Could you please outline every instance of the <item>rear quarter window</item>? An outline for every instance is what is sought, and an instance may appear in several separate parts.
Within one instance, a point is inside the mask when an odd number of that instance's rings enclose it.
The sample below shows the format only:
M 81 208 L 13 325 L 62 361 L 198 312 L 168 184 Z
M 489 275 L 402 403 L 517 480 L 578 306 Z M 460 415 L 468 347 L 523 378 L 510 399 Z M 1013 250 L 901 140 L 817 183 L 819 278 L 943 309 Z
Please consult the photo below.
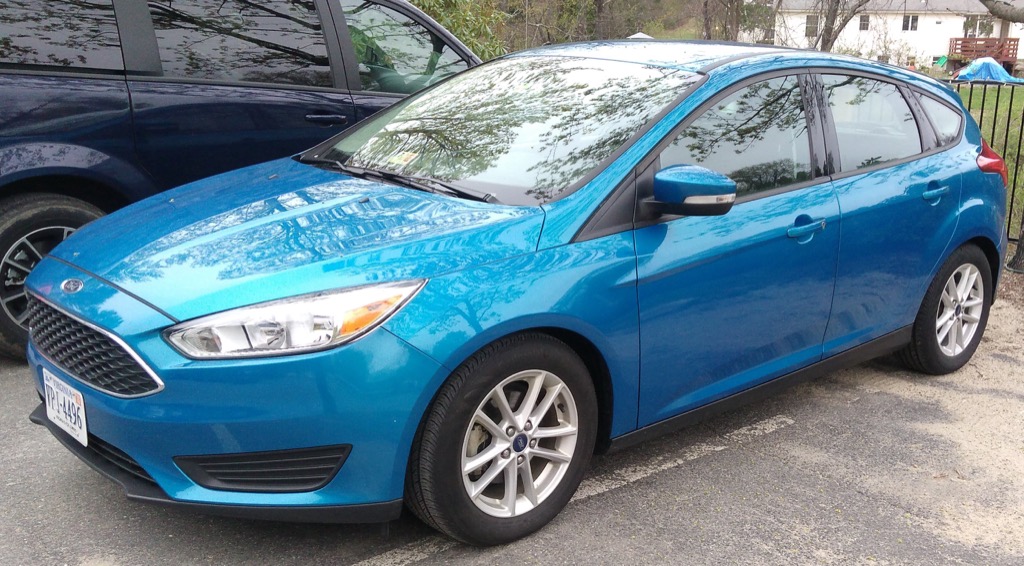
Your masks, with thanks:
M 114 13 L 112 0 L 65 1 L 55 0 L 6 0 L 0 3 L 0 63 L 123 71 L 124 67 Z
M 938 145 L 942 147 L 955 143 L 959 136 L 964 118 L 961 113 L 938 101 L 926 95 L 918 94 L 919 99 L 936 133 Z

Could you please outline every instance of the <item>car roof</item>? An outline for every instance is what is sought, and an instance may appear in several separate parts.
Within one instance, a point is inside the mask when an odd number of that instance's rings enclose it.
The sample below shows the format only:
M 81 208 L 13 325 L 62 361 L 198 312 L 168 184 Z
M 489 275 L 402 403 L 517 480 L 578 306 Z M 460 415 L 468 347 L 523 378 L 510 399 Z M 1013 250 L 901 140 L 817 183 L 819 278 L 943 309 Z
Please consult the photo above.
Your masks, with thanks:
M 741 68 L 741 74 L 754 74 L 778 68 L 807 67 L 829 67 L 874 72 L 918 86 L 935 93 L 942 93 L 952 102 L 957 102 L 958 98 L 949 86 L 924 75 L 891 65 L 828 52 L 779 46 L 717 41 L 685 40 L 626 39 L 559 44 L 531 49 L 512 54 L 505 57 L 530 56 L 563 56 L 616 61 L 669 68 L 695 73 L 711 73 L 718 67 L 722 73 L 732 73 Z
M 691 72 L 700 72 L 728 61 L 745 57 L 795 50 L 782 47 L 728 42 L 631 39 L 561 44 L 542 47 L 516 53 L 510 56 L 528 56 L 545 55 L 610 60 L 678 69 Z

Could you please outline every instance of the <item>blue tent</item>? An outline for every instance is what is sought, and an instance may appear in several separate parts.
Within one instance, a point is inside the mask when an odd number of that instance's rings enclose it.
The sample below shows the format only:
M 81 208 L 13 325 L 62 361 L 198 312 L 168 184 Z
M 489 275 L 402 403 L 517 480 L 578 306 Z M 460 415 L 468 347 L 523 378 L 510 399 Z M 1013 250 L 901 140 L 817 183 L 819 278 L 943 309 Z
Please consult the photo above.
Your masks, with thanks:
M 1020 83 L 1024 81 L 1013 77 L 995 60 L 990 57 L 983 57 L 973 61 L 967 66 L 960 71 L 955 80 L 962 81 L 974 81 L 1005 82 Z

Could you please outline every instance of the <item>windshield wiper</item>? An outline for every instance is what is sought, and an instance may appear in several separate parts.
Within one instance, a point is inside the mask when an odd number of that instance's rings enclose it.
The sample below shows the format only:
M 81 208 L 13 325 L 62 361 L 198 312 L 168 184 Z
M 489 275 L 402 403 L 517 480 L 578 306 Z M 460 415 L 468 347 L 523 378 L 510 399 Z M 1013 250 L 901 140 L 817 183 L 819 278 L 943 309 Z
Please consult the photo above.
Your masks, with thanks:
M 378 176 L 383 179 L 426 192 L 436 193 L 488 203 L 500 203 L 496 196 L 490 193 L 482 193 L 450 184 L 433 178 L 413 176 L 378 170 L 365 170 L 367 174 Z
M 459 187 L 433 178 L 405 175 L 388 171 L 348 166 L 338 160 L 303 155 L 298 157 L 299 162 L 312 165 L 326 167 L 362 179 L 373 178 L 430 193 L 439 193 L 455 197 L 490 203 L 500 203 L 496 196 L 490 193 L 482 193 Z

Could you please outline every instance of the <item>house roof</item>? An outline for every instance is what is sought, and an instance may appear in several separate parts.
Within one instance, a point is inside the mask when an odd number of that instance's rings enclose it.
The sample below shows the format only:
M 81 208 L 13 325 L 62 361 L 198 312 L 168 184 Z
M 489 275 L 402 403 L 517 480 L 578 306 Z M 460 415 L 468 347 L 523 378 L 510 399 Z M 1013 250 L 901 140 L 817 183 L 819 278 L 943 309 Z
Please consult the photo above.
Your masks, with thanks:
M 951 12 L 958 14 L 987 14 L 988 10 L 977 0 L 871 0 L 863 12 L 867 14 L 880 12 L 921 13 Z M 782 0 L 782 6 L 781 11 L 792 12 L 812 12 L 821 4 L 821 0 Z M 1024 0 L 1007 0 L 1011 4 L 1024 6 Z

